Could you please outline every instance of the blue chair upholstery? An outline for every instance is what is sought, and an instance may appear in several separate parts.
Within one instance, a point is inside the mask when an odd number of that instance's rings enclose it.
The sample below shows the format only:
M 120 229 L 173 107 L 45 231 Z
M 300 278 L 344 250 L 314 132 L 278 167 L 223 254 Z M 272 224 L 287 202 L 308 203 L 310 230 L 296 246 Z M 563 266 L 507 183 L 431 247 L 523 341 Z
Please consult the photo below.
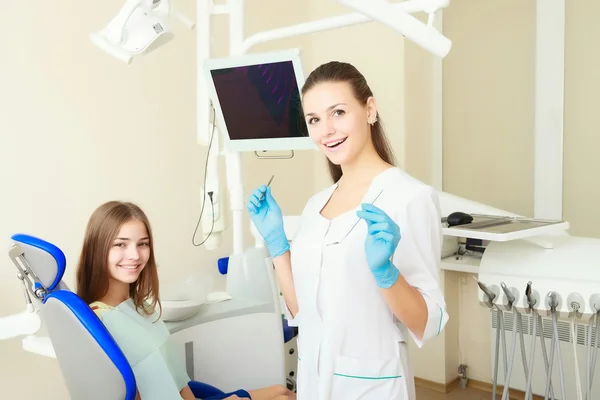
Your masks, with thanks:
M 134 374 L 125 356 L 102 322 L 86 303 L 67 287 L 62 280 L 66 267 L 66 258 L 63 252 L 55 245 L 33 236 L 21 234 L 12 235 L 15 245 L 10 253 L 21 274 L 26 275 L 30 283 L 31 291 L 40 302 L 40 315 L 49 335 L 57 359 L 69 391 L 71 398 L 91 400 L 134 400 L 136 395 L 136 384 Z M 203 399 L 225 394 L 223 392 L 207 384 L 191 381 L 189 385 L 196 398 Z
M 136 395 L 136 385 L 133 372 L 121 350 L 100 320 L 84 301 L 72 292 L 64 290 L 57 290 L 47 295 L 43 301 L 44 305 L 41 309 L 42 317 L 47 328 L 60 367 L 72 398 L 81 398 L 116 399 L 134 400 Z
M 297 334 L 296 329 L 295 331 L 294 327 L 289 326 L 287 319 L 283 318 L 283 325 L 284 343 L 287 343 L 294 338 Z
M 63 252 L 56 246 L 48 242 L 31 235 L 21 234 L 15 234 L 10 238 L 16 243 L 9 252 L 10 257 L 25 281 L 28 289 L 36 299 L 41 301 L 45 295 L 55 290 L 68 290 L 67 286 L 62 280 L 66 267 L 66 258 Z
M 134 374 L 126 358 L 108 331 L 93 311 L 73 292 L 61 290 L 49 294 L 44 300 L 44 312 L 47 316 L 48 328 L 57 356 L 62 371 L 68 384 L 72 398 L 92 398 L 89 387 L 103 388 L 98 398 L 109 400 L 134 400 L 136 395 L 136 386 Z M 199 382 L 191 381 L 189 385 L 195 397 L 201 399 L 225 394 L 216 388 Z M 101 373 L 97 372 L 98 362 L 106 358 L 118 372 L 118 374 L 108 371 Z M 88 353 L 85 357 L 81 356 L 82 352 Z M 86 335 L 81 334 L 82 326 Z M 101 350 L 100 354 L 96 351 L 97 347 Z

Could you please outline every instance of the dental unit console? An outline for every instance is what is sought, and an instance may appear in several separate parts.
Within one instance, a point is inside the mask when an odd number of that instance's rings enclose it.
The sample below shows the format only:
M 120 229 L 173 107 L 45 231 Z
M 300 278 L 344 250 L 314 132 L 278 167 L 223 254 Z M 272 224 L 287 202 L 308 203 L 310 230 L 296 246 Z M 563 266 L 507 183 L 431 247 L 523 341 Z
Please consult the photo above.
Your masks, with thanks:
M 482 304 L 488 305 L 490 301 L 495 306 L 507 308 L 509 304 L 522 312 L 530 312 L 532 308 L 545 313 L 550 313 L 553 309 L 559 313 L 559 318 L 571 318 L 575 306 L 580 317 L 588 318 L 600 311 L 600 269 L 598 265 L 600 258 L 600 239 L 572 236 L 566 233 L 569 226 L 568 222 L 526 218 L 507 213 L 498 215 L 484 215 L 475 213 L 453 212 L 441 221 L 446 224 L 443 231 L 446 236 L 487 241 L 478 269 L 478 281 L 488 289 L 479 291 L 479 299 Z M 514 293 L 515 299 L 510 298 L 507 292 Z
M 597 397 L 600 386 L 594 379 L 600 336 L 600 239 L 572 236 L 568 234 L 569 222 L 528 218 L 467 200 L 445 193 L 440 193 L 440 203 L 444 217 L 442 221 L 445 240 L 455 239 L 455 244 L 465 240 L 479 240 L 485 244 L 482 254 L 469 255 L 476 266 L 473 276 L 478 286 L 478 303 L 491 311 L 492 327 L 492 395 L 495 399 L 498 386 L 503 385 L 502 399 L 509 399 L 509 388 L 516 388 L 525 392 L 525 399 L 531 399 L 534 394 L 542 396 L 546 399 L 560 399 L 591 400 Z M 458 251 L 454 256 L 442 259 L 443 268 L 452 270 L 452 264 L 459 266 L 461 256 Z M 514 360 L 517 341 L 520 345 L 521 363 Z
M 569 236 L 543 237 L 552 248 L 540 247 L 539 243 L 533 243 L 527 240 L 519 240 L 508 242 L 489 242 L 480 264 L 479 279 L 496 297 L 491 301 L 496 306 L 506 308 L 509 301 L 505 292 L 501 288 L 502 283 L 515 295 L 513 306 L 523 313 L 529 313 L 533 309 L 548 315 L 554 309 L 560 318 L 570 318 L 575 310 L 580 318 L 588 319 L 600 311 L 600 269 L 598 265 L 600 258 L 600 240 L 596 239 Z M 489 296 L 482 290 L 479 295 L 481 303 L 486 303 Z

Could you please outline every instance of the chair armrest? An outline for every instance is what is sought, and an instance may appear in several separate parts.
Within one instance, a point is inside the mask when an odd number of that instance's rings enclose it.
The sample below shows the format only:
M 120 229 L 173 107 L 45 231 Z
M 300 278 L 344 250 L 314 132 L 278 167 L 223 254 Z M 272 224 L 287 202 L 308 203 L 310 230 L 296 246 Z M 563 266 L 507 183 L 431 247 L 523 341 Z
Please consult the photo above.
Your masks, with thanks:
M 192 392 L 195 397 L 200 399 L 212 396 L 225 394 L 224 392 L 208 384 L 200 382 L 194 381 L 190 381 L 188 384 Z

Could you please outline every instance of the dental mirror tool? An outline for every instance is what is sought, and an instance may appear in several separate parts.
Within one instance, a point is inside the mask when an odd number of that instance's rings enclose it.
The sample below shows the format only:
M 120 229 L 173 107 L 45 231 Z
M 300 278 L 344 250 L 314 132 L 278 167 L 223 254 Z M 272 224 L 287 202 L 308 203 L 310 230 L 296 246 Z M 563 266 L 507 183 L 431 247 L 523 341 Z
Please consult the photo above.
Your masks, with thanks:
M 274 175 L 272 175 L 268 182 L 266 186 L 269 187 L 270 187 L 270 185 L 274 177 Z M 259 199 L 260 202 L 263 198 L 264 196 L 264 192 Z

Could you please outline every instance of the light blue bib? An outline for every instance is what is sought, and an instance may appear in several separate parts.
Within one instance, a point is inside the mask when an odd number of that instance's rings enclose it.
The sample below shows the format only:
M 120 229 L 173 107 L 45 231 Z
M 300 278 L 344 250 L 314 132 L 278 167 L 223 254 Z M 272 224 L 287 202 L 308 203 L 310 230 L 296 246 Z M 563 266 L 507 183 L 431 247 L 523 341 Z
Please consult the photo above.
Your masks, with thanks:
M 129 299 L 115 308 L 102 312 L 100 318 L 123 352 L 134 372 L 137 388 L 143 400 L 181 400 L 180 392 L 188 383 L 190 379 L 185 369 L 184 362 L 178 355 L 174 346 L 170 339 L 170 334 L 163 321 L 158 319 L 159 314 L 155 311 L 151 316 L 140 315 L 136 310 L 133 300 Z

